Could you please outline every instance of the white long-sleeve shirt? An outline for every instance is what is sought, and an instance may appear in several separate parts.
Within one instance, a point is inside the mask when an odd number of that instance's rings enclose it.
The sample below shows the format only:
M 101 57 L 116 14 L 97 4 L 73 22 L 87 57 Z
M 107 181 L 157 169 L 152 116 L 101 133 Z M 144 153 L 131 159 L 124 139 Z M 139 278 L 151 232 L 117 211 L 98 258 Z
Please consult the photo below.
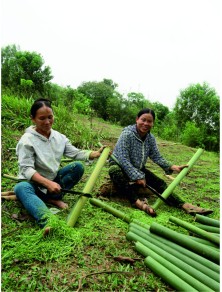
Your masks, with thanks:
M 30 127 L 26 129 L 25 134 L 21 138 L 18 143 L 16 147 L 16 153 L 18 157 L 19 173 L 18 178 L 23 179 L 31 180 L 31 179 L 35 172 L 37 172 L 41 175 L 50 180 L 53 180 L 56 176 L 59 169 L 60 163 L 63 156 L 65 156 L 74 160 L 80 160 L 84 161 L 88 160 L 91 152 L 90 150 L 81 150 L 73 146 L 67 137 L 55 130 L 51 129 L 51 133 L 49 139 L 40 134 L 36 131 L 34 126 L 30 126 Z

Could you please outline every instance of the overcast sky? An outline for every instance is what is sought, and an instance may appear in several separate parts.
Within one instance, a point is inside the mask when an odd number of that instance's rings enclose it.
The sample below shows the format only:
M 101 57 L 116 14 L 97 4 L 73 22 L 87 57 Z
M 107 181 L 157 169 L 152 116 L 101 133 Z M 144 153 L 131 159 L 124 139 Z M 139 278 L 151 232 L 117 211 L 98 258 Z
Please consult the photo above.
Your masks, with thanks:
M 191 84 L 206 82 L 219 93 L 220 77 L 220 36 L 221 32 L 220 23 L 220 0 L 77 0 L 1 0 L 1 47 L 8 45 L 16 44 L 23 51 L 37 52 L 43 57 L 45 64 L 51 68 L 54 77 L 53 82 L 63 86 L 71 85 L 74 89 L 84 81 L 101 81 L 105 78 L 111 79 L 120 86 L 116 89 L 121 93 L 126 94 L 131 91 L 143 93 L 146 98 L 153 102 L 158 101 L 170 108 L 173 107 L 181 89 L 185 89 Z

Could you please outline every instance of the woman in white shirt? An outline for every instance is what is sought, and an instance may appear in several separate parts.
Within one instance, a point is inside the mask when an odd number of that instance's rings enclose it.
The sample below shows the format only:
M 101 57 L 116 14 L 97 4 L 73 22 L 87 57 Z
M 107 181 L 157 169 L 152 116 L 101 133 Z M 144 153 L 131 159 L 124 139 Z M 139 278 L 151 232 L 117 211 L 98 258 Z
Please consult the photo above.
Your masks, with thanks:
M 51 101 L 44 99 L 38 99 L 33 104 L 31 108 L 31 119 L 34 125 L 29 127 L 18 143 L 16 149 L 16 153 L 18 157 L 19 171 L 19 179 L 25 179 L 17 184 L 14 189 L 17 197 L 30 214 L 34 217 L 39 226 L 43 228 L 47 223 L 47 215 L 49 211 L 46 202 L 56 205 L 57 207 L 65 209 L 69 206 L 61 200 L 65 194 L 61 192 L 61 188 L 70 189 L 79 182 L 84 172 L 83 164 L 79 161 L 75 161 L 64 167 L 59 170 L 61 159 L 64 156 L 77 160 L 85 161 L 91 159 L 98 158 L 103 150 L 104 146 L 97 151 L 85 150 L 81 150 L 74 147 L 66 136 L 52 129 L 54 119 L 53 110 L 51 106 Z

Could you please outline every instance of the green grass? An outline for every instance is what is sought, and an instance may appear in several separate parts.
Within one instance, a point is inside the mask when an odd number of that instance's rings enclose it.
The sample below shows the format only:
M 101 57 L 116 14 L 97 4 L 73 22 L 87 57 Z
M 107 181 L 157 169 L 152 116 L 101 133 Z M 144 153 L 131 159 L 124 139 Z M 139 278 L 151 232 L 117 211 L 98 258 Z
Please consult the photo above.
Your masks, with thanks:
M 18 201 L 2 201 L 1 205 L 2 213 L 2 291 L 159 291 L 168 291 L 173 290 L 145 266 L 143 257 L 134 250 L 134 244 L 126 239 L 128 224 L 97 207 L 93 206 L 87 201 L 74 228 L 68 227 L 66 221 L 68 215 L 79 196 L 66 195 L 65 200 L 70 206 L 69 210 L 61 211 L 50 218 L 53 231 L 47 238 L 43 238 L 42 231 L 29 216 Z M 220 212 L 219 205 L 219 154 L 204 151 L 189 173 L 182 181 L 175 191 L 187 201 L 208 208 L 212 208 L 215 212 L 208 217 L 219 219 Z M 87 117 L 69 113 L 62 107 L 55 109 L 56 119 L 55 128 L 67 135 L 76 146 L 80 147 L 97 149 L 99 141 L 103 144 L 113 147 L 122 129 L 98 119 L 94 118 L 92 124 Z M 30 123 L 27 117 L 31 101 L 19 100 L 15 97 L 2 96 L 2 173 L 16 175 L 18 168 L 14 151 L 8 149 L 15 147 L 19 138 Z M 139 210 L 133 209 L 127 201 L 121 198 L 108 199 L 104 202 L 134 218 L 149 225 L 154 221 L 182 233 L 187 234 L 185 230 L 169 222 L 168 220 L 171 215 L 194 224 L 194 218 L 180 210 L 162 204 L 158 209 L 156 218 L 152 218 Z M 158 139 L 159 149 L 166 158 L 176 164 L 184 164 L 188 162 L 197 150 L 183 145 Z M 94 187 L 93 196 L 97 196 L 101 185 L 109 180 L 107 163 Z M 90 165 L 85 165 L 85 174 L 75 190 L 82 191 L 87 180 L 92 172 L 96 162 Z M 157 165 L 149 161 L 148 166 L 152 168 L 156 174 L 165 179 L 167 183 L 171 182 Z M 2 191 L 12 190 L 15 183 L 2 177 Z M 134 263 L 117 260 L 120 256 L 134 259 Z M 151 197 L 150 202 L 155 202 L 156 197 Z

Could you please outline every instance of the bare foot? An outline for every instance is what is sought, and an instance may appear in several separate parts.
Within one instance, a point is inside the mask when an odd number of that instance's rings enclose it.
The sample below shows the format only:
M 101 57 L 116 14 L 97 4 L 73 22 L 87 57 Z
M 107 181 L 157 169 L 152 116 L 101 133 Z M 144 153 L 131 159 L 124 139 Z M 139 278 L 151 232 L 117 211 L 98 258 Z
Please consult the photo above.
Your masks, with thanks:
M 47 226 L 49 227 L 46 227 L 43 233 L 43 235 L 44 237 L 49 235 L 50 231 L 51 231 L 51 227 Z
M 48 202 L 62 209 L 67 209 L 68 208 L 68 204 L 67 204 L 64 202 L 60 200 L 55 200 L 51 199 L 49 200 L 48 201 Z

